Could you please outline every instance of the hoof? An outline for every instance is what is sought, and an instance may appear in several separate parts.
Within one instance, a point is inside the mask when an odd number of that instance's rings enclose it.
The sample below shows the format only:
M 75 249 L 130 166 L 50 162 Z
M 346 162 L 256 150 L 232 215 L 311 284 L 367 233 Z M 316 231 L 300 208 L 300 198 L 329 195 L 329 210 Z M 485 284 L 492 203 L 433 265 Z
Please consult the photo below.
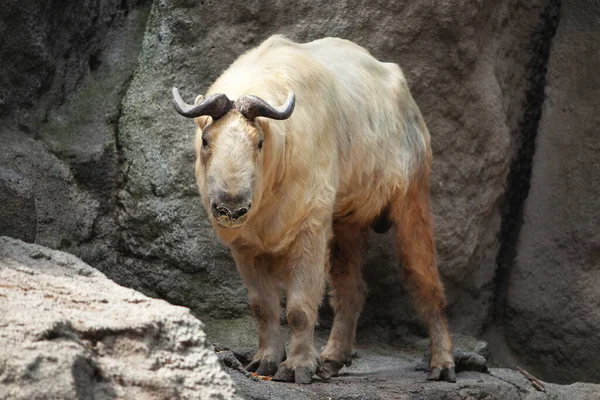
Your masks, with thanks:
M 312 383 L 312 378 L 313 372 L 310 368 L 301 366 L 300 366 L 296 368 L 294 372 L 295 376 L 295 382 L 298 384 L 308 384 Z
M 332 376 L 332 375 L 329 369 L 324 365 L 319 365 L 317 368 L 316 374 L 322 379 L 325 380 L 330 380 Z
M 344 362 L 330 361 L 324 361 L 322 364 L 322 368 L 328 371 L 330 376 L 334 377 L 339 375 L 338 374 L 339 370 L 344 366 Z
M 299 366 L 294 369 L 288 367 L 282 363 L 272 379 L 273 381 L 288 382 L 294 382 L 298 384 L 308 384 L 312 383 L 313 377 L 315 371 L 311 368 L 307 366 Z M 331 377 L 331 373 L 321 365 L 319 365 L 316 371 L 316 375 L 325 380 L 329 380 Z
M 295 376 L 294 371 L 284 365 L 280 365 L 272 380 L 274 381 L 287 382 L 294 382 Z
M 245 368 L 249 372 L 253 372 L 258 375 L 269 376 L 273 376 L 277 371 L 280 364 L 275 361 L 264 359 L 256 360 L 249 363 Z
M 456 375 L 454 367 L 446 367 L 442 369 L 435 367 L 431 369 L 431 370 L 427 378 L 428 381 L 443 381 L 452 382 L 452 383 L 456 382 Z
M 339 371 L 345 366 L 348 367 L 352 365 L 352 357 L 356 355 L 352 354 L 348 354 L 341 359 L 337 357 L 333 357 L 330 355 L 326 355 L 322 354 L 319 364 L 322 368 L 327 370 L 332 378 L 333 377 L 338 376 Z
M 252 361 L 245 367 L 247 372 L 253 372 L 259 375 L 268 376 L 272 376 L 276 373 L 279 366 L 285 359 L 285 353 L 284 351 L 281 357 L 274 356 L 260 357 L 257 359 Z

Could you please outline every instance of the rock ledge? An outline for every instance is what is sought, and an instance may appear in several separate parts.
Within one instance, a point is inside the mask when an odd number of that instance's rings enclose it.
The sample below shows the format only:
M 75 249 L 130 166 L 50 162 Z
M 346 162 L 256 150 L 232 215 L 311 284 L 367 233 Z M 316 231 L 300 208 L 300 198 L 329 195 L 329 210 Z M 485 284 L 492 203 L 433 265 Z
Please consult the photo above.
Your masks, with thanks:
M 171 305 L 164 301 L 149 298 L 133 290 L 119 286 L 74 256 L 6 237 L 0 237 L 0 341 L 2 348 L 0 355 L 0 399 L 237 399 L 234 383 L 219 365 L 217 356 L 207 345 L 202 323 L 191 315 L 188 309 Z

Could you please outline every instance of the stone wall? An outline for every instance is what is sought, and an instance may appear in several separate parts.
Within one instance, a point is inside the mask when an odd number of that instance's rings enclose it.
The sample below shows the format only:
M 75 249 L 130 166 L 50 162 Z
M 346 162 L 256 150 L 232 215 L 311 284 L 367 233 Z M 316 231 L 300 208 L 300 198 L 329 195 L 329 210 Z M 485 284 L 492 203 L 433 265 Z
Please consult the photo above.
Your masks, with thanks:
M 578 380 L 600 381 L 600 337 L 598 333 L 600 325 L 600 146 L 598 131 L 600 124 L 600 81 L 597 76 L 600 57 L 600 3 L 565 0 L 562 5 L 558 30 L 553 41 L 548 65 L 547 86 L 534 156 L 530 190 L 524 210 L 523 223 L 516 250 L 516 257 L 508 289 L 506 337 L 513 348 L 531 364 L 537 366 L 541 375 L 563 382 Z
M 123 285 L 192 309 L 202 319 L 244 318 L 249 314 L 245 289 L 227 250 L 215 240 L 194 185 L 193 123 L 179 117 L 172 108 L 170 87 L 177 84 L 186 100 L 203 92 L 236 57 L 276 32 L 303 42 L 324 36 L 338 36 L 358 42 L 379 59 L 400 64 L 431 132 L 434 157 L 431 186 L 439 266 L 448 295 L 452 331 L 479 335 L 488 325 L 506 326 L 512 348 L 532 365 L 550 365 L 541 371 L 554 379 L 600 379 L 586 362 L 587 350 L 598 347 L 591 333 L 599 328 L 594 268 L 598 263 L 597 190 L 593 183 L 599 155 L 592 136 L 597 110 L 595 79 L 598 9 L 564 1 L 557 37 L 553 39 L 560 2 L 553 0 L 478 2 L 434 1 L 252 1 L 248 2 L 169 0 L 141 1 L 91 0 L 34 2 L 5 1 L 0 11 L 0 190 L 0 233 L 73 253 Z M 359 326 L 363 329 L 379 326 L 392 341 L 407 333 L 424 333 L 402 284 L 391 237 L 373 235 L 364 270 L 371 291 Z M 330 315 L 325 305 L 321 322 L 326 326 Z M 548 86 L 544 78 L 551 44 Z M 520 170 L 522 152 L 530 165 Z M 532 193 L 525 204 L 530 179 Z

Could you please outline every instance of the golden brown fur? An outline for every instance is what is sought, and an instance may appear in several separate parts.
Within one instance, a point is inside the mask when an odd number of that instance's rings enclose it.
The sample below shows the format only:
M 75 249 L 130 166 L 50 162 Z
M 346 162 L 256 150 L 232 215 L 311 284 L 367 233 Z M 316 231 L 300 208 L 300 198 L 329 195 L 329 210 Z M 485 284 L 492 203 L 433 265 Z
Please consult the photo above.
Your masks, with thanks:
M 436 264 L 429 202 L 430 136 L 400 69 L 396 64 L 378 62 L 364 49 L 346 40 L 329 38 L 299 45 L 280 36 L 273 36 L 235 61 L 211 87 L 206 94 L 225 93 L 232 101 L 244 94 L 254 94 L 274 105 L 283 104 L 290 88 L 296 92 L 296 107 L 290 119 L 277 121 L 260 118 L 251 122 L 234 110 L 215 122 L 209 117 L 198 117 L 196 177 L 203 201 L 208 210 L 211 191 L 226 189 L 234 193 L 252 189 L 252 206 L 244 223 L 236 229 L 224 228 L 212 221 L 219 236 L 231 248 L 236 264 L 248 287 L 251 307 L 259 325 L 259 348 L 252 367 L 260 373 L 277 373 L 276 378 L 306 382 L 306 372 L 314 373 L 319 359 L 313 343 L 313 332 L 326 278 L 332 287 L 332 305 L 336 314 L 331 337 L 320 359 L 333 375 L 349 361 L 357 322 L 366 294 L 366 287 L 361 277 L 360 266 L 365 230 L 382 213 L 394 223 L 407 283 L 414 291 L 418 312 L 428 324 L 432 343 L 431 369 L 454 367 L 444 313 L 445 299 Z M 287 360 L 279 327 L 279 282 L 287 287 L 287 318 L 293 331 Z M 203 148 L 202 139 L 209 141 L 209 146 Z M 260 150 L 257 146 L 262 139 L 265 145 Z

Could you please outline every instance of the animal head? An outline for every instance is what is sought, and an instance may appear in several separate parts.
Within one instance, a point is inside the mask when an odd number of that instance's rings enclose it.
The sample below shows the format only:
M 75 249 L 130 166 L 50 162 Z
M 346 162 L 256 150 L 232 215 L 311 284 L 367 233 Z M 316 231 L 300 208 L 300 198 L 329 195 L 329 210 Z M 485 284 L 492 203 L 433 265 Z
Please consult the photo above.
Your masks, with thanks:
M 251 95 L 242 95 L 234 103 L 224 94 L 213 94 L 205 98 L 198 96 L 194 105 L 186 104 L 181 98 L 177 88 L 173 88 L 174 105 L 177 112 L 186 118 L 195 118 L 198 128 L 196 139 L 196 177 L 201 196 L 210 218 L 221 228 L 237 228 L 242 227 L 252 213 L 253 206 L 260 200 L 260 189 L 262 178 L 262 165 L 265 142 L 263 125 L 259 117 L 270 119 L 283 120 L 289 118 L 294 110 L 295 102 L 294 92 L 290 91 L 286 102 L 281 107 L 274 107 L 259 97 Z

